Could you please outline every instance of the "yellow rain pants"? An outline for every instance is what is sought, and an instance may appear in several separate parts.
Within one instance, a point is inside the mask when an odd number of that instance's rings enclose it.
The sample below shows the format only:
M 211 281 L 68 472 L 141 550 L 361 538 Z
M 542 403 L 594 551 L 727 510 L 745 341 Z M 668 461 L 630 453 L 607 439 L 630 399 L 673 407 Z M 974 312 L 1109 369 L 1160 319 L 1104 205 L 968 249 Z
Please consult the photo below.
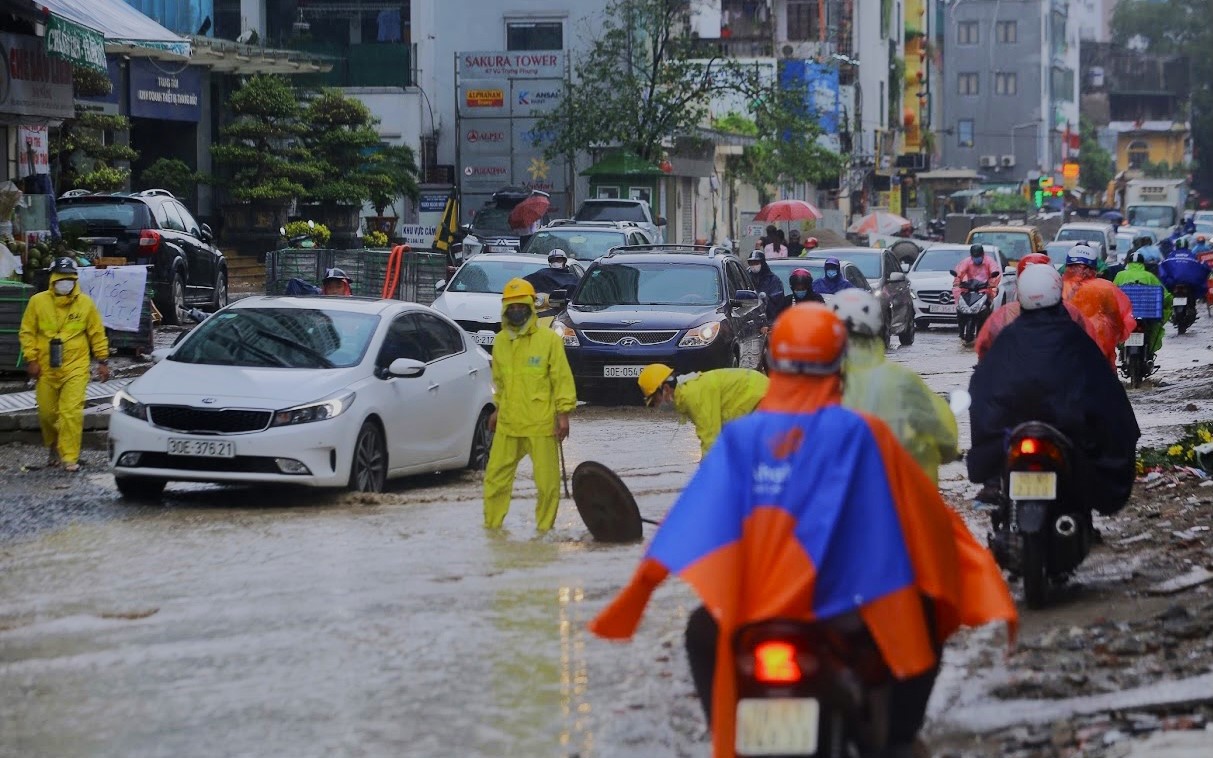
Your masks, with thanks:
M 517 465 L 527 454 L 531 458 L 538 495 L 536 510 L 536 526 L 539 531 L 551 530 L 556 517 L 561 493 L 558 442 L 555 436 L 516 437 L 499 433 L 494 437 L 486 469 L 484 485 L 484 508 L 485 526 L 491 528 L 501 527 L 509 509 Z

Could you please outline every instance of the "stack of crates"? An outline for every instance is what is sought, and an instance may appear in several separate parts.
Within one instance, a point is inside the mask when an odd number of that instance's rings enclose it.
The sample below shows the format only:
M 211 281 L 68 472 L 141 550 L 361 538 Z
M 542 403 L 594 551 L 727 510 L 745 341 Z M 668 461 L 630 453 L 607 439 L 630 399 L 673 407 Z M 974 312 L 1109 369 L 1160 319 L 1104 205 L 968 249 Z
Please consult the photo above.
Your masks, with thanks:
M 23 372 L 25 367 L 19 341 L 19 334 L 20 323 L 29 300 L 37 290 L 33 287 L 19 282 L 5 280 L 0 282 L 0 373 Z
M 387 274 L 390 250 L 384 249 L 352 249 L 330 251 L 329 267 L 341 269 L 350 277 L 352 294 L 356 296 L 381 297 Z

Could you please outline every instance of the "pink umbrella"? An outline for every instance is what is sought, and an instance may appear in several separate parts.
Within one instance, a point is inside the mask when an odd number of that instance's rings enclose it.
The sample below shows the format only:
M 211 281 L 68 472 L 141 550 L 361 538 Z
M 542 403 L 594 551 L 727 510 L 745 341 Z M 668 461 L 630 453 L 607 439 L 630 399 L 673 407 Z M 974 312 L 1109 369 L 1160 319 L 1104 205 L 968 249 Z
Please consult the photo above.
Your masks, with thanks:
M 879 235 L 895 235 L 912 226 L 912 222 L 901 216 L 885 211 L 877 211 L 864 216 L 849 227 L 848 231 L 856 234 Z
M 817 207 L 803 200 L 780 200 L 765 205 L 752 220 L 763 222 L 792 221 L 806 219 L 819 219 L 823 216 Z

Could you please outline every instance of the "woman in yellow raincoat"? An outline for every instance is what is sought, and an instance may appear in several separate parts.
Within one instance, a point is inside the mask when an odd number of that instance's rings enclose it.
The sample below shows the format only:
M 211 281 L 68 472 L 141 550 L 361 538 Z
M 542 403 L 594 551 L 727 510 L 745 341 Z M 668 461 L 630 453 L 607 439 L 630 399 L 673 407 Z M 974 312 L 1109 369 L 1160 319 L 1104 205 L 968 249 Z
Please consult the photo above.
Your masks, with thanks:
M 767 391 L 769 380 L 763 373 L 749 369 L 733 368 L 691 373 L 676 377 L 673 368 L 663 364 L 650 364 L 641 371 L 638 381 L 647 405 L 658 407 L 665 402 L 672 402 L 681 417 L 688 419 L 694 424 L 701 446 L 702 455 L 706 456 L 725 423 L 748 414 L 753 411 Z
M 90 355 L 98 360 L 100 380 L 109 381 L 108 344 L 100 313 L 91 298 L 80 291 L 76 266 L 70 258 L 60 258 L 52 265 L 49 290 L 31 296 L 18 333 L 29 376 L 37 381 L 35 392 L 43 441 L 48 449 L 48 465 L 56 465 L 61 462 L 67 471 L 76 471 L 81 447 L 85 394 L 90 375 Z

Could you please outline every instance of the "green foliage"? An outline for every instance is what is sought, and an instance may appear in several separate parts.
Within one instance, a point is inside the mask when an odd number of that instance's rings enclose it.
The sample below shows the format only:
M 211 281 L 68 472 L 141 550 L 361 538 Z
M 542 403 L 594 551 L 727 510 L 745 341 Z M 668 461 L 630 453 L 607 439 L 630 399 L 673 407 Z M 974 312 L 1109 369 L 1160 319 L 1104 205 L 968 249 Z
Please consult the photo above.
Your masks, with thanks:
M 969 212 L 974 213 L 1015 213 L 1033 211 L 1034 207 L 1030 200 L 1017 193 L 993 193 L 983 196 L 980 203 L 970 205 Z
M 127 131 L 130 127 L 130 120 L 124 116 L 93 113 L 77 108 L 75 117 L 65 120 L 58 129 L 52 131 L 48 147 L 50 164 L 58 177 L 56 183 L 61 190 L 82 189 L 93 191 L 115 191 L 123 189 L 130 174 L 129 169 L 114 167 L 113 162 L 137 160 L 139 153 L 128 145 L 115 143 L 114 133 Z
M 757 125 L 754 120 L 736 112 L 731 112 L 715 120 L 712 127 L 721 132 L 746 136 L 758 136 L 758 130 Z
M 110 192 L 120 190 L 124 187 L 130 175 L 130 170 L 125 168 L 112 168 L 98 163 L 93 170 L 77 175 L 74 182 L 75 187 L 89 190 L 95 192 Z
M 889 55 L 889 78 L 887 89 L 888 124 L 893 130 L 902 126 L 902 117 L 900 105 L 904 83 L 905 71 L 906 67 L 903 58 L 897 57 L 891 48 Z
M 178 197 L 188 197 L 193 194 L 198 180 L 198 175 L 185 163 L 178 159 L 160 158 L 143 171 L 140 176 L 141 185 L 144 189 L 159 188 L 167 189 Z
M 414 152 L 409 146 L 385 146 L 371 155 L 368 168 L 371 180 L 369 184 L 371 203 L 378 215 L 382 216 L 385 209 L 394 202 L 396 197 L 403 196 L 416 200 L 419 196 L 418 180 L 419 170 L 416 164 Z
M 705 122 L 712 96 L 718 93 L 755 91 L 757 78 L 752 69 L 715 51 L 698 46 L 697 41 L 684 33 L 685 3 L 662 0 L 612 0 L 597 21 L 597 37 L 575 61 L 573 82 L 555 111 L 542 117 L 535 132 L 555 135 L 545 151 L 549 159 L 603 146 L 618 146 L 652 163 L 662 159 L 664 140 L 691 132 Z
M 1081 138 L 1079 158 L 1079 183 L 1089 191 L 1102 191 L 1115 176 L 1115 164 L 1113 156 L 1097 142 L 1095 126 L 1085 118 L 1080 120 L 1080 134 Z
M 310 226 L 308 221 L 291 221 L 285 225 L 286 235 L 289 238 L 300 236 L 309 236 L 317 247 L 325 247 L 331 236 L 331 232 L 325 224 L 316 223 Z
M 1145 469 L 1158 468 L 1167 468 L 1185 465 L 1198 465 L 1202 467 L 1208 462 L 1213 462 L 1213 456 L 1204 461 L 1194 448 L 1213 441 L 1213 422 L 1202 421 L 1183 426 L 1181 436 L 1170 445 L 1158 448 L 1144 447 L 1138 451 L 1137 461 L 1138 473 L 1143 473 Z
M 1185 164 L 1178 164 L 1173 166 L 1164 160 L 1163 162 L 1157 163 L 1153 163 L 1147 162 L 1142 168 L 1143 173 L 1146 178 L 1158 179 L 1177 178 L 1184 178 L 1188 176 L 1191 171 L 1191 167 Z
M 372 248 L 382 248 L 387 246 L 389 240 L 387 234 L 381 231 L 373 230 L 363 235 L 363 242 L 365 247 Z
M 78 65 L 73 65 L 73 92 L 76 97 L 97 97 L 109 95 L 112 91 L 113 84 L 109 77 L 107 72 L 98 71 L 90 67 Z

